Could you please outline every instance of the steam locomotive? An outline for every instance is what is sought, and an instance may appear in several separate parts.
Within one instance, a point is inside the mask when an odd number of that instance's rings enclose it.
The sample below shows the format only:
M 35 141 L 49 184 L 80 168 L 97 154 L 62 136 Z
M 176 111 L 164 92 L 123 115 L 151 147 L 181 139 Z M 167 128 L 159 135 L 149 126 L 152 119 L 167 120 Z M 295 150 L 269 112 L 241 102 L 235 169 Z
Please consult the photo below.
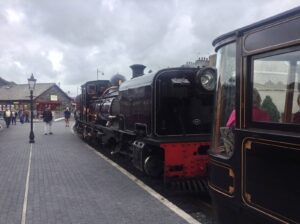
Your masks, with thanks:
M 141 171 L 150 176 L 155 177 L 162 175 L 166 184 L 176 180 L 192 180 L 189 184 L 191 188 L 204 189 L 203 182 L 194 180 L 205 179 L 207 173 L 208 155 L 207 151 L 210 145 L 210 138 L 212 123 L 213 107 L 216 73 L 214 69 L 210 67 L 195 68 L 187 67 L 169 68 L 161 70 L 156 73 L 151 73 L 144 75 L 145 66 L 140 64 L 131 65 L 132 73 L 132 79 L 124 82 L 124 77 L 120 75 L 114 76 L 111 81 L 107 80 L 90 81 L 81 86 L 82 92 L 79 98 L 80 112 L 75 126 L 77 131 L 84 140 L 103 145 L 110 150 L 111 154 L 120 153 L 130 157 L 134 166 Z

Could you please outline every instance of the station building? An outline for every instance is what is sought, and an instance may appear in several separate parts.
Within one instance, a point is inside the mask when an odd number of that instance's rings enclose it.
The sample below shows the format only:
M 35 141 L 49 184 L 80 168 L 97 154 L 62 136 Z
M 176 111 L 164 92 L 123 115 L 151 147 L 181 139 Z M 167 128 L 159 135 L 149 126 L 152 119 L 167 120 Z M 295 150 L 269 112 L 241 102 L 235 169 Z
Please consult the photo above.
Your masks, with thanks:
M 46 107 L 50 107 L 50 109 L 56 113 L 62 113 L 67 106 L 71 108 L 72 104 L 72 98 L 67 95 L 59 86 L 54 83 L 36 83 L 35 88 L 33 92 L 33 105 L 34 117 L 42 113 Z M 14 109 L 17 111 L 21 110 L 26 111 L 30 111 L 30 93 L 29 89 L 28 84 L 16 84 L 12 82 L 9 82 L 1 78 L 0 79 L 0 112 L 4 111 L 7 108 Z

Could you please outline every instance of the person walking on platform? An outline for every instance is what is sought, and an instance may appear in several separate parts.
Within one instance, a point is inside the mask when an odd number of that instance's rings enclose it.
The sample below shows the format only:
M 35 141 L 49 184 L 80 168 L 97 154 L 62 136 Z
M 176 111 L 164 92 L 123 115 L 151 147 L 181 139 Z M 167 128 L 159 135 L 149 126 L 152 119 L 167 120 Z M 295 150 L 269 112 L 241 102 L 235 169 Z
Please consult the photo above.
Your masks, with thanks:
M 49 108 L 46 108 L 45 111 L 44 110 L 42 117 L 43 115 L 43 120 L 45 123 L 44 129 L 44 133 L 46 136 L 49 132 L 50 135 L 54 134 L 52 132 L 52 122 L 53 118 L 52 113 Z
M 70 113 L 68 106 L 64 112 L 65 121 L 66 127 L 69 127 L 69 120 L 71 115 L 71 111 Z
M 26 110 L 24 111 L 25 123 L 29 123 L 29 112 L 30 111 Z
M 13 109 L 11 113 L 12 113 L 11 119 L 11 123 L 12 125 L 16 125 L 16 122 L 17 112 Z
M 9 128 L 10 122 L 11 124 L 12 112 L 7 108 L 5 112 L 4 113 L 4 119 L 6 123 L 7 128 Z
M 19 110 L 19 115 L 20 123 L 23 124 L 24 122 L 24 113 L 22 109 Z

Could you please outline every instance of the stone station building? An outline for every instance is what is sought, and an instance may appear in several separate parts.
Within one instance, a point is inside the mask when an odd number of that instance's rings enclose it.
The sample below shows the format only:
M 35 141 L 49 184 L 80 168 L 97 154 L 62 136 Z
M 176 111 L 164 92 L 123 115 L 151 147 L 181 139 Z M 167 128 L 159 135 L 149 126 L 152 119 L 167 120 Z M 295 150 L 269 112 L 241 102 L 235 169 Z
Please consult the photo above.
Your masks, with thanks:
M 33 94 L 33 106 L 34 116 L 38 117 L 46 107 L 50 107 L 53 112 L 57 115 L 60 116 L 66 107 L 72 107 L 72 98 L 67 95 L 61 88 L 54 83 L 36 83 L 35 88 Z M 0 113 L 4 111 L 7 107 L 14 110 L 19 111 L 21 110 L 26 111 L 30 111 L 30 93 L 29 89 L 28 84 L 17 84 L 10 82 L 8 82 L 0 78 L 2 82 L 0 82 Z

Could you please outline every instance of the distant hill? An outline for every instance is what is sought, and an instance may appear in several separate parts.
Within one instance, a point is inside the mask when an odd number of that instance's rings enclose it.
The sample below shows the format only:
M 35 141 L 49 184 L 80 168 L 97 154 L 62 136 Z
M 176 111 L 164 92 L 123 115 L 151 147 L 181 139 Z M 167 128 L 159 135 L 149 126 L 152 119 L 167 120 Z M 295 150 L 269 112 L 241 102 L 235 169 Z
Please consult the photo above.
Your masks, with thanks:
M 16 85 L 16 83 L 14 82 L 10 82 L 0 77 L 0 87 L 10 85 Z

